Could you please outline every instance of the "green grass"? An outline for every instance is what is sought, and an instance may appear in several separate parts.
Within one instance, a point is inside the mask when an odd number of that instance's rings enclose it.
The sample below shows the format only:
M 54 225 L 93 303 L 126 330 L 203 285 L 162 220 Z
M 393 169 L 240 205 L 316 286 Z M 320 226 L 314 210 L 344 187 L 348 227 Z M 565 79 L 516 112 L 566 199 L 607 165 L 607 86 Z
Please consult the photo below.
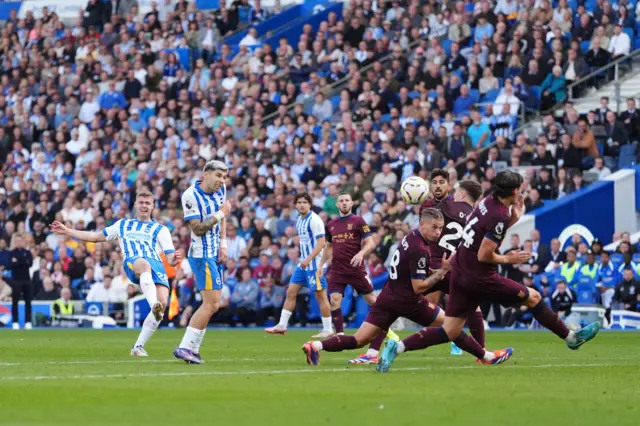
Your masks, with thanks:
M 0 424 L 61 425 L 188 425 L 343 425 L 463 425 L 467 426 L 490 425 L 635 425 L 640 424 L 640 334 L 625 332 L 604 332 L 578 351 L 570 351 L 559 339 L 547 332 L 488 332 L 487 341 L 490 348 L 515 347 L 514 357 L 506 364 L 495 366 L 476 365 L 471 355 L 448 356 L 448 345 L 400 356 L 389 374 L 377 374 L 372 366 L 346 366 L 344 362 L 356 355 L 357 351 L 334 354 L 323 352 L 319 368 L 306 365 L 300 345 L 313 333 L 307 330 L 289 332 L 286 336 L 268 336 L 259 331 L 208 330 L 203 346 L 204 366 L 188 365 L 171 359 L 171 352 L 180 340 L 183 332 L 176 330 L 160 330 L 148 344 L 149 358 L 130 358 L 128 352 L 138 332 L 131 331 L 49 330 L 0 331 Z

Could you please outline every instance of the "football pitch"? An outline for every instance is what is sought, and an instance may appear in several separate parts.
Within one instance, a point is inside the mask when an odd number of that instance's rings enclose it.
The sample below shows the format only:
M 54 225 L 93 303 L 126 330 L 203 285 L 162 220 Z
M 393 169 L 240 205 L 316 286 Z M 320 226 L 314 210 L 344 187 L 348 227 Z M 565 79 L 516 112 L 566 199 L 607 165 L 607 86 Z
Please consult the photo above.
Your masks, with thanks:
M 639 425 L 640 419 L 640 332 L 604 332 L 576 352 L 568 350 L 564 343 L 548 332 L 487 332 L 488 348 L 515 347 L 514 357 L 506 364 L 494 366 L 477 365 L 471 355 L 449 356 L 449 345 L 401 355 L 388 374 L 376 374 L 374 366 L 347 366 L 345 362 L 360 352 L 322 353 L 320 367 L 307 366 L 301 347 L 315 330 L 292 330 L 285 336 L 270 336 L 258 330 L 208 330 L 203 346 L 204 365 L 188 365 L 171 358 L 171 352 L 182 337 L 182 331 L 161 329 L 148 344 L 149 358 L 131 358 L 128 352 L 138 332 L 127 330 L 64 330 L 0 331 L 0 424 L 23 425 L 160 425 L 215 424 L 238 425 L 429 425 Z M 403 338 L 411 332 L 400 332 Z

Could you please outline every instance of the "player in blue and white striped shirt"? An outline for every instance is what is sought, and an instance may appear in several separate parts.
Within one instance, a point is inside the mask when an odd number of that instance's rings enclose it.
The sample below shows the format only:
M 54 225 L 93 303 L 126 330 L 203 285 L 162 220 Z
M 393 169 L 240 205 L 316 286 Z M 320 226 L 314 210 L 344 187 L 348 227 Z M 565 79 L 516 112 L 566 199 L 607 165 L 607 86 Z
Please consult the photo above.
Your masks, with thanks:
M 160 254 L 164 254 L 168 263 L 173 266 L 178 265 L 182 259 L 181 253 L 175 251 L 170 232 L 167 227 L 151 220 L 152 213 L 155 201 L 153 194 L 147 190 L 137 192 L 135 203 L 136 219 L 121 219 L 100 232 L 81 231 L 68 228 L 63 224 L 57 221 L 52 223 L 51 228 L 54 233 L 66 235 L 79 240 L 90 242 L 102 242 L 119 240 L 121 253 L 124 259 L 123 268 L 129 280 L 135 284 L 139 284 L 144 295 L 151 307 L 151 311 L 143 322 L 143 326 L 139 336 L 131 352 L 131 356 L 149 356 L 143 347 L 161 323 L 169 296 L 169 283 Z
M 202 298 L 202 304 L 191 318 L 181 343 L 173 352 L 174 356 L 189 363 L 199 364 L 203 362 L 200 356 L 199 351 L 209 320 L 217 311 L 219 307 L 222 287 L 222 274 L 217 264 L 226 262 L 227 253 L 226 238 L 226 223 L 225 218 L 230 212 L 231 206 L 226 200 L 226 190 L 225 183 L 229 169 L 222 161 L 212 160 L 204 166 L 202 180 L 197 181 L 182 194 L 182 201 L 185 221 L 191 229 L 191 244 L 187 257 Z
M 296 268 L 290 280 L 286 298 L 279 322 L 276 326 L 265 329 L 268 334 L 285 334 L 289 320 L 295 308 L 297 295 L 303 286 L 307 286 L 315 294 L 321 313 L 323 328 L 322 332 L 312 337 L 317 338 L 325 338 L 333 335 L 330 305 L 326 294 L 327 284 L 323 270 L 319 267 L 326 241 L 325 236 L 325 227 L 321 218 L 311 210 L 312 204 L 312 198 L 307 192 L 295 195 L 294 204 L 300 215 L 296 223 L 301 255 L 301 261 Z

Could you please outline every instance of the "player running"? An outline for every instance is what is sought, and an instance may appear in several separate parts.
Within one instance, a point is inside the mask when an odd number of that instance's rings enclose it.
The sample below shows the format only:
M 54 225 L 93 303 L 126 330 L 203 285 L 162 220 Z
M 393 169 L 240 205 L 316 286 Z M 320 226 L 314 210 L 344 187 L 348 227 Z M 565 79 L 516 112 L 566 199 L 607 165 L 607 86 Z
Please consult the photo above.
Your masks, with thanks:
M 386 330 L 400 317 L 405 317 L 415 322 L 426 326 L 432 324 L 436 326 L 444 322 L 444 312 L 436 305 L 427 301 L 421 293 L 445 277 L 448 270 L 446 267 L 433 272 L 428 278 L 429 253 L 428 242 L 437 240 L 444 226 L 444 218 L 438 210 L 428 207 L 422 213 L 419 227 L 405 236 L 394 253 L 389 268 L 389 279 L 359 330 L 352 336 L 338 335 L 323 341 L 311 341 L 304 344 L 303 348 L 308 364 L 319 365 L 320 351 L 338 352 L 362 347 L 374 340 L 378 335 Z M 461 331 L 455 341 L 463 349 L 481 358 L 485 355 L 485 350 L 474 340 Z
M 313 338 L 326 338 L 333 334 L 331 322 L 331 310 L 326 291 L 327 283 L 323 271 L 320 267 L 320 263 L 326 242 L 324 224 L 321 218 L 311 210 L 312 204 L 312 198 L 307 192 L 296 194 L 294 204 L 300 215 L 296 224 L 302 261 L 298 264 L 291 278 L 279 323 L 273 327 L 264 329 L 267 333 L 285 335 L 288 323 L 296 304 L 297 295 L 303 286 L 307 286 L 310 290 L 314 292 L 320 308 L 323 330 Z
M 482 301 L 496 301 L 504 305 L 525 304 L 539 323 L 563 339 L 569 348 L 574 350 L 595 337 L 601 325 L 595 322 L 576 332 L 570 331 L 558 316 L 542 301 L 539 293 L 535 290 L 497 274 L 495 264 L 522 264 L 530 258 L 530 253 L 518 250 L 512 251 L 505 255 L 498 254 L 498 249 L 508 228 L 520 219 L 524 206 L 524 201 L 520 191 L 524 179 L 517 172 L 507 171 L 501 173 L 493 180 L 494 188 L 493 194 L 481 201 L 471 214 L 462 234 L 462 242 L 451 261 L 452 270 L 446 316 L 443 326 L 425 328 L 400 342 L 388 341 L 381 354 L 378 371 L 387 372 L 398 354 L 407 351 L 422 349 L 447 342 L 459 335 L 463 328 L 466 320 Z M 509 359 L 513 352 L 512 347 L 498 353 L 487 352 L 484 357 L 477 357 L 483 363 L 500 363 Z
M 364 259 L 375 247 L 375 243 L 370 231 L 369 227 L 362 217 L 352 214 L 353 200 L 350 194 L 342 191 L 338 196 L 336 204 L 339 210 L 339 217 L 328 223 L 326 237 L 327 243 L 318 269 L 322 270 L 324 265 L 330 263 L 331 267 L 327 275 L 333 325 L 337 334 L 344 334 L 344 322 L 341 308 L 341 304 L 346 287 L 350 285 L 358 294 L 362 295 L 366 302 L 372 307 L 376 299 L 373 287 L 364 268 Z M 348 362 L 350 364 L 376 364 L 378 359 L 378 350 L 371 349 L 366 353 L 361 355 L 357 358 Z
M 104 242 L 119 239 L 121 253 L 124 259 L 123 268 L 128 279 L 135 284 L 139 284 L 142 292 L 149 304 L 151 311 L 144 320 L 141 332 L 130 353 L 133 356 L 149 356 L 143 347 L 157 329 L 162 319 L 169 295 L 169 284 L 160 254 L 163 253 L 168 263 L 172 266 L 178 265 L 182 259 L 181 253 L 175 251 L 170 232 L 168 228 L 151 220 L 155 200 L 153 194 L 147 190 L 141 190 L 136 195 L 135 203 L 136 219 L 121 219 L 99 232 L 81 231 L 68 228 L 57 220 L 51 224 L 52 231 L 57 234 L 66 235 L 79 240 L 89 242 Z
M 183 193 L 182 200 L 185 222 L 190 227 L 192 242 L 187 257 L 202 298 L 202 304 L 191 318 L 180 345 L 172 352 L 175 357 L 188 363 L 199 364 L 203 363 L 199 352 L 209 320 L 219 309 L 222 286 L 222 275 L 217 263 L 225 263 L 227 255 L 225 217 L 231 212 L 231 206 L 226 200 L 226 190 L 225 183 L 229 168 L 221 161 L 213 160 L 204 165 L 202 180 L 196 182 Z

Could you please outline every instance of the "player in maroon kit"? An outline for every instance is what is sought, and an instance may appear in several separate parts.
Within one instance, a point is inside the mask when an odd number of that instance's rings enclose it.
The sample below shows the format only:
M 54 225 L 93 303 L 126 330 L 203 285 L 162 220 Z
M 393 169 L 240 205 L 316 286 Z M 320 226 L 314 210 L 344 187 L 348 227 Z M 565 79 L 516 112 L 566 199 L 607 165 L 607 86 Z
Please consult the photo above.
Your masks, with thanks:
M 400 317 L 405 317 L 417 323 L 425 325 L 437 325 L 443 323 L 444 314 L 438 306 L 428 302 L 421 294 L 428 288 L 443 278 L 449 270 L 443 268 L 433 272 L 428 278 L 429 253 L 428 242 L 437 240 L 444 226 L 444 218 L 438 210 L 429 207 L 422 212 L 419 228 L 412 231 L 403 239 L 394 253 L 389 268 L 389 279 L 364 322 L 354 336 L 337 335 L 323 341 L 311 341 L 304 344 L 303 348 L 308 364 L 319 365 L 320 350 L 335 352 L 359 348 L 368 344 Z M 462 332 L 455 340 L 459 347 L 479 357 L 483 356 L 486 351 L 471 338 Z
M 451 260 L 452 273 L 447 311 L 443 327 L 427 327 L 400 342 L 388 341 L 381 355 L 378 370 L 384 373 L 388 370 L 398 354 L 407 351 L 422 349 L 447 342 L 457 337 L 463 328 L 467 317 L 473 313 L 481 302 L 485 300 L 496 301 L 505 305 L 522 304 L 526 305 L 537 321 L 564 340 L 570 349 L 578 349 L 581 345 L 595 337 L 601 325 L 595 322 L 576 332 L 570 331 L 558 316 L 542 300 L 540 295 L 537 291 L 497 274 L 495 269 L 497 264 L 522 264 L 530 258 L 530 253 L 518 250 L 511 251 L 505 255 L 498 254 L 498 250 L 507 229 L 519 220 L 523 212 L 524 202 L 520 189 L 523 182 L 522 176 L 515 172 L 505 171 L 497 175 L 493 182 L 494 189 L 493 194 L 481 201 L 470 216 L 462 233 L 462 242 Z M 486 352 L 477 359 L 486 364 L 495 364 L 503 362 L 511 357 L 513 350 L 509 349 L 495 353 Z
M 353 201 L 350 193 L 342 192 L 338 196 L 336 204 L 339 210 L 339 217 L 329 222 L 327 226 L 326 236 L 327 242 L 319 268 L 321 270 L 326 263 L 331 264 L 327 277 L 333 323 L 336 334 L 344 334 L 344 322 L 341 307 L 341 303 L 346 288 L 349 284 L 358 294 L 362 295 L 366 302 L 372 307 L 376 300 L 373 287 L 367 276 L 364 266 L 364 258 L 375 248 L 375 243 L 371 235 L 369 227 L 362 217 L 352 214 Z M 377 364 L 377 349 L 374 354 L 363 354 L 353 360 L 349 361 L 350 364 Z
M 437 168 L 430 173 L 429 189 L 431 196 L 424 201 L 420 208 L 420 212 L 427 208 L 438 206 L 438 204 L 449 197 L 450 188 L 449 179 L 449 174 L 445 169 Z

